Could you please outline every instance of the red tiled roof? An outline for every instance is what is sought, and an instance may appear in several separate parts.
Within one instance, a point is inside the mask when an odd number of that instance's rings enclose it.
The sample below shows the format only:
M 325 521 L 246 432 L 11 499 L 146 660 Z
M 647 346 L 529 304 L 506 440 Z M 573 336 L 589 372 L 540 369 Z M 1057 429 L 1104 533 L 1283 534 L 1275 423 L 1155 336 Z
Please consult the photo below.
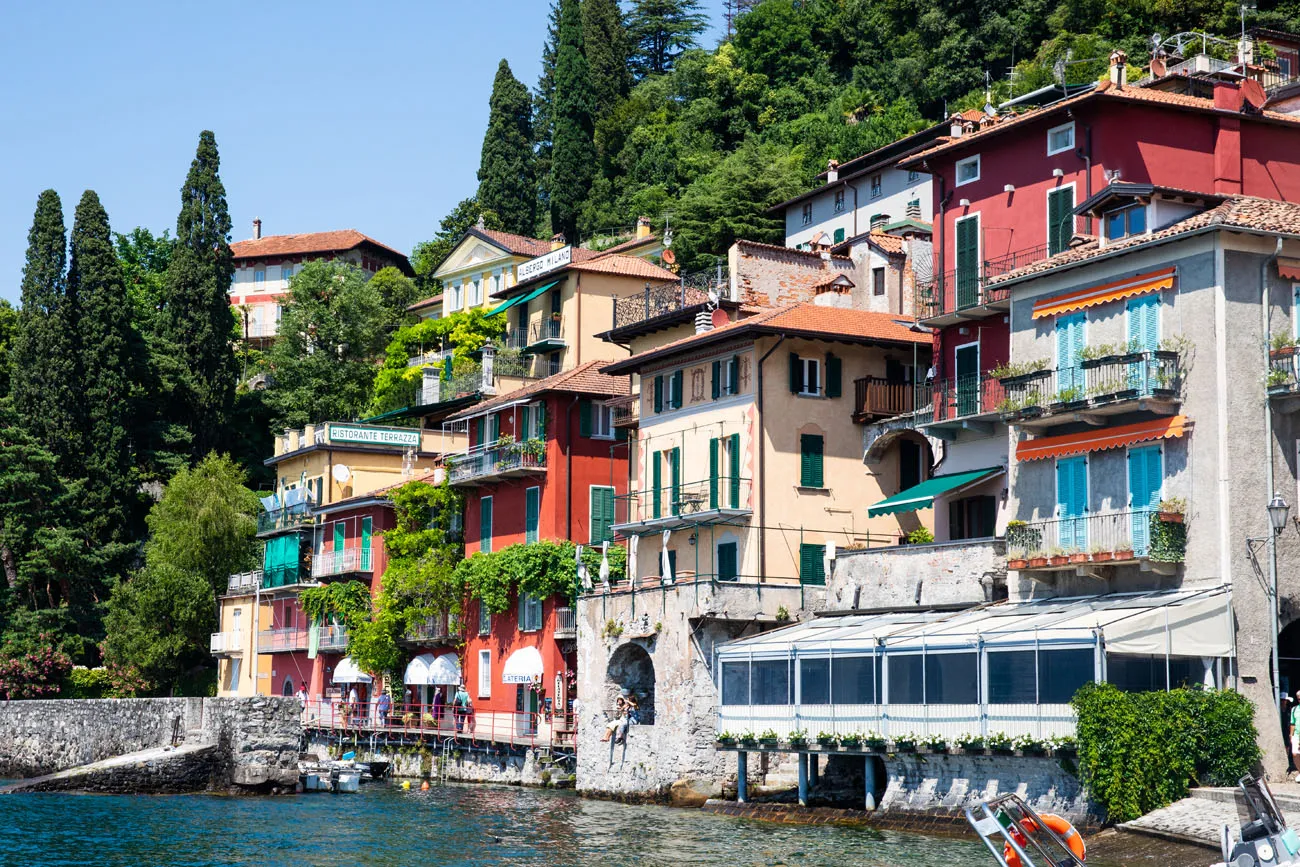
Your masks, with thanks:
M 635 237 L 600 251 L 604 255 L 617 254 L 643 246 L 659 243 L 660 239 L 657 235 L 652 234 L 647 236 L 639 238 Z
M 551 242 L 498 230 L 482 229 L 476 227 L 469 230 L 469 234 L 476 235 L 495 244 L 513 254 L 533 257 L 545 254 L 551 250 Z
M 230 245 L 234 259 L 245 259 L 289 255 L 348 251 L 364 243 L 369 243 L 390 253 L 405 263 L 407 259 L 406 255 L 353 229 L 335 231 L 268 236 L 258 239 L 252 239 L 234 242 Z
M 472 407 L 447 417 L 447 421 L 474 417 L 494 408 L 548 392 L 561 392 L 613 397 L 630 394 L 630 379 L 626 376 L 609 375 L 600 371 L 602 367 L 610 363 L 606 360 L 594 360 L 538 381 L 524 387 L 477 404 Z
M 678 279 L 678 275 L 647 260 L 638 257 L 616 254 L 611 256 L 607 251 L 602 255 L 581 261 L 576 261 L 568 266 L 568 270 L 601 273 L 619 276 L 628 276 L 658 281 L 672 281 Z
M 873 231 L 868 236 L 868 241 L 876 246 L 889 253 L 902 256 L 905 252 L 903 238 L 878 231 Z
M 413 312 L 421 310 L 441 304 L 444 297 L 444 293 L 439 293 L 433 296 L 416 302 L 406 307 L 407 312 Z
M 865 310 L 801 303 L 767 310 L 709 331 L 691 335 L 620 361 L 606 364 L 603 370 L 614 373 L 632 372 L 640 369 L 644 364 L 700 346 L 736 337 L 765 334 L 778 334 L 859 342 L 880 342 L 931 345 L 932 339 L 929 331 L 912 331 L 913 318 Z

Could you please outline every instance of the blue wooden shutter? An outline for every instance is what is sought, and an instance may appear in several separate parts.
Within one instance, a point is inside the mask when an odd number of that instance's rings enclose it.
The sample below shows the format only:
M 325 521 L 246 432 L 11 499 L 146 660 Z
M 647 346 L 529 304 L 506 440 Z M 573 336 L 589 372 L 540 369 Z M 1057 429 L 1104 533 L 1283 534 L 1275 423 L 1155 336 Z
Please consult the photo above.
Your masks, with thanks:
M 662 455 L 662 451 L 654 451 L 652 457 L 652 495 L 653 517 L 658 519 L 661 515 L 662 495 L 662 471 L 661 467 Z
M 1128 455 L 1129 477 L 1129 492 L 1133 549 L 1139 556 L 1147 554 L 1149 546 L 1149 535 L 1150 515 L 1159 505 L 1163 480 L 1162 453 L 1159 446 L 1130 449 Z
M 719 456 L 720 438 L 711 438 L 709 442 L 709 509 L 716 510 L 719 506 Z
M 1058 318 L 1055 326 L 1057 342 L 1057 385 L 1058 393 L 1076 389 L 1079 393 L 1070 399 L 1082 398 L 1083 382 L 1082 371 L 1079 366 L 1081 353 L 1084 347 L 1084 334 L 1085 314 L 1080 313 Z
M 537 542 L 539 537 L 540 487 L 531 487 L 526 489 L 526 513 L 525 542 L 530 543 Z
M 1132 351 L 1151 352 L 1158 349 L 1159 339 L 1159 313 L 1160 297 L 1154 293 L 1129 300 L 1127 304 L 1127 337 Z
M 1057 464 L 1057 495 L 1059 526 L 1058 541 L 1061 548 L 1077 550 L 1086 550 L 1086 516 L 1088 501 L 1087 462 L 1084 456 L 1060 459 Z
M 740 434 L 733 434 L 730 438 L 730 464 L 729 468 L 730 478 L 730 508 L 740 508 Z

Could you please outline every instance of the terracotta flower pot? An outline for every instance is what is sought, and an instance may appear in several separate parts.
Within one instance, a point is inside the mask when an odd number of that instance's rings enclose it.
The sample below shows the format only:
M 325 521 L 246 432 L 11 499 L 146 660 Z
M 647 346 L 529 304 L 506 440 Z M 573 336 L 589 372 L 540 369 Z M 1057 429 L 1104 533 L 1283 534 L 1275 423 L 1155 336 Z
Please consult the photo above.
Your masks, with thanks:
M 1114 557 L 1113 552 L 1108 551 L 1096 552 L 1090 555 L 1093 562 L 1105 562 L 1110 560 Z
M 1157 512 L 1158 520 L 1165 523 L 1184 523 L 1184 516 L 1182 513 L 1167 511 Z
M 1022 559 L 1012 559 L 1008 561 L 1008 568 L 1012 570 L 1021 570 L 1027 567 L 1029 561 L 1026 559 L 1020 558 Z
M 1128 560 L 1133 559 L 1134 553 L 1131 549 L 1121 549 L 1114 552 L 1114 560 Z
M 1048 561 L 1047 557 L 1030 557 L 1028 561 L 1029 568 L 1041 568 L 1047 565 Z
M 1068 555 L 1068 562 L 1072 564 L 1078 564 L 1087 562 L 1087 554 L 1083 553 L 1077 553 Z
M 1067 564 L 1069 558 L 1065 555 L 1054 555 L 1049 558 L 1050 565 L 1055 566 L 1059 566 Z

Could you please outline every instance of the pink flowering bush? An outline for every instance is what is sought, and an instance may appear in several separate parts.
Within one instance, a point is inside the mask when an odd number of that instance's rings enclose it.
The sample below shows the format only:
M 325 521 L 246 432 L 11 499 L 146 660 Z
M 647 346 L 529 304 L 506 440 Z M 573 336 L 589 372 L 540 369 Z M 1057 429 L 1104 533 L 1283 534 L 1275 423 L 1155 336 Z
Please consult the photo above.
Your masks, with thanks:
M 0 657 L 0 698 L 5 700 L 51 698 L 58 696 L 72 668 L 72 662 L 67 654 L 53 646 L 51 636 L 42 633 L 40 640 L 43 646 L 35 650 L 8 656 Z

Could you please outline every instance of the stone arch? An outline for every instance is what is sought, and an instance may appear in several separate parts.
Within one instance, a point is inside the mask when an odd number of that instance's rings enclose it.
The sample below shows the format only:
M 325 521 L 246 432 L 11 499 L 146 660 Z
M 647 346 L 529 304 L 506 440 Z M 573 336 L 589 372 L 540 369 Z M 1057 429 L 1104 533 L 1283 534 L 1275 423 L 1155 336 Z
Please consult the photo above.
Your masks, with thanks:
M 907 439 L 914 440 L 925 445 L 926 451 L 930 459 L 930 466 L 934 467 L 943 455 L 943 444 L 941 440 L 923 435 L 912 426 L 910 417 L 905 423 L 884 422 L 870 427 L 877 429 L 865 438 L 864 463 L 871 464 L 880 462 L 900 440 Z
M 288 697 L 294 695 L 294 683 L 292 677 L 286 676 L 283 683 L 281 695 Z
M 645 648 L 635 643 L 628 643 L 617 648 L 611 656 L 607 665 L 606 684 L 606 708 L 612 710 L 621 689 L 627 689 L 635 696 L 638 703 L 638 720 L 641 725 L 654 724 L 655 706 L 655 673 L 653 660 Z

